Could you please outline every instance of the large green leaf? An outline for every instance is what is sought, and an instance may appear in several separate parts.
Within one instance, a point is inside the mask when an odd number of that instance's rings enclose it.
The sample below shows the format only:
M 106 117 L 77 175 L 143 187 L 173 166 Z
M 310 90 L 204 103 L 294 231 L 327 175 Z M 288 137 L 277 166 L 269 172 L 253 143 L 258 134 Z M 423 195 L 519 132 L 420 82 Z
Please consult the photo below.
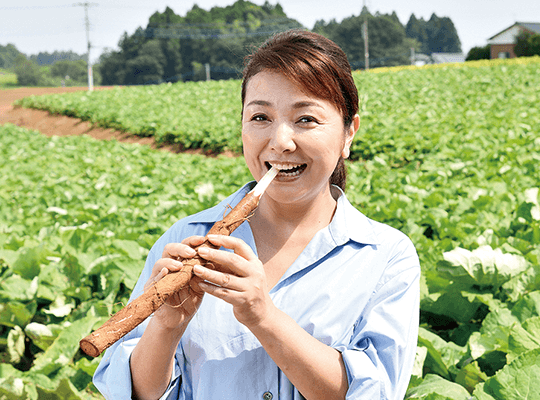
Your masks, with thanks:
M 10 376 L 5 378 L 0 378 L 0 399 L 5 400 L 19 400 L 23 399 L 34 400 L 38 400 L 37 392 L 35 386 L 31 384 L 30 385 L 21 378 L 14 376 Z
M 519 274 L 511 279 L 503 285 L 503 290 L 509 297 L 512 302 L 518 301 L 523 295 L 540 287 L 540 264 L 536 264 L 538 265 L 533 265 L 526 269 L 523 273 Z
M 509 362 L 516 358 L 521 354 L 527 351 L 540 347 L 540 317 L 533 317 L 524 321 L 521 325 L 516 323 L 510 331 L 508 342 L 508 353 L 507 358 Z
M 471 302 L 470 296 L 464 296 L 455 286 L 451 286 L 446 292 L 433 294 L 426 297 L 422 300 L 421 307 L 422 311 L 431 313 L 436 315 L 434 319 L 441 318 L 438 316 L 444 316 L 444 319 L 450 318 L 456 321 L 465 323 L 471 320 L 476 314 L 481 304 L 474 297 Z
M 474 391 L 475 386 L 489 378 L 484 372 L 482 372 L 477 362 L 472 362 L 460 368 L 455 378 L 455 382 L 466 388 L 470 392 Z
M 50 324 L 46 325 L 35 322 L 32 322 L 25 327 L 25 334 L 31 339 L 33 344 L 40 348 L 40 349 L 45 350 L 52 344 L 57 337 L 60 332 L 63 328 L 62 326 L 55 324 Z
M 421 327 L 420 326 L 419 332 L 418 345 L 427 348 L 427 354 L 423 366 L 425 370 L 435 373 L 447 378 L 450 378 L 449 367 L 455 365 L 466 353 L 466 349 L 451 342 L 447 342 L 435 334 Z
M 540 391 L 540 348 L 529 351 L 521 355 L 502 369 L 494 376 L 488 379 L 482 387 L 477 389 L 474 394 L 478 399 L 482 399 L 480 393 L 484 392 L 491 396 L 496 400 L 530 400 L 538 398 Z
M 18 364 L 21 360 L 24 355 L 25 351 L 25 336 L 23 330 L 18 326 L 14 326 L 9 332 L 7 342 L 8 353 L 10 357 L 10 362 L 13 364 Z
M 4 325 L 10 327 L 18 326 L 23 327 L 27 325 L 31 320 L 34 316 L 37 309 L 37 304 L 35 301 L 25 304 L 15 301 L 10 301 L 12 302 L 1 304 L 0 302 L 0 325 Z
M 23 248 L 19 250 L 19 257 L 13 265 L 13 271 L 21 276 L 26 279 L 31 280 L 35 277 L 38 276 L 41 268 L 41 264 L 46 262 L 46 257 L 51 254 L 46 248 L 42 246 L 30 248 Z
M 469 392 L 461 386 L 453 382 L 447 380 L 437 375 L 428 374 L 420 385 L 409 390 L 407 392 L 405 399 L 425 399 L 429 398 L 434 399 L 467 400 L 470 398 Z M 430 396 L 435 396 L 435 395 L 440 397 L 427 397 Z
M 33 299 L 38 289 L 38 278 L 36 277 L 31 281 L 14 274 L 14 275 L 7 277 L 4 281 L 0 283 L 0 299 L 22 301 L 28 301 Z
M 524 257 L 514 254 L 503 253 L 500 249 L 494 249 L 489 246 L 482 246 L 472 251 L 470 251 L 459 247 L 449 252 L 444 253 L 444 263 L 442 260 L 438 267 L 438 271 L 442 276 L 467 286 L 490 286 L 498 288 L 513 277 L 524 271 L 528 265 Z
M 531 292 L 523 296 L 515 305 L 512 309 L 512 313 L 521 321 L 524 321 L 534 316 L 540 316 L 540 291 L 536 290 L 538 291 Z
M 71 381 L 67 378 L 59 379 L 53 387 L 44 387 L 40 385 L 36 385 L 38 395 L 40 399 L 55 400 L 84 400 L 84 398 Z
M 1 363 L 0 364 L 0 379 L 8 377 L 20 377 L 24 374 L 22 372 L 16 369 L 11 364 Z
M 483 321 L 480 331 L 472 334 L 468 343 L 472 358 L 477 359 L 490 352 L 497 351 L 508 352 L 508 339 L 511 328 L 518 320 L 507 308 L 502 308 L 490 312 Z
M 89 316 L 74 322 L 62 331 L 47 350 L 43 353 L 39 354 L 34 363 L 32 370 L 47 375 L 72 362 L 72 359 L 79 349 L 79 341 L 90 333 L 94 325 L 101 318 L 94 316 Z

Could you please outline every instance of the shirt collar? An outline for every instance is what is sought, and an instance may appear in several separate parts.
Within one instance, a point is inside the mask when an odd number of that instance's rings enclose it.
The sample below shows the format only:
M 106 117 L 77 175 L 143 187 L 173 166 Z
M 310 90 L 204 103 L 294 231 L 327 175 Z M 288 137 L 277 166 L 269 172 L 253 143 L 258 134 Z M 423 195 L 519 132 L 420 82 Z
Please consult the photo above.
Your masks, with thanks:
M 350 240 L 363 244 L 379 244 L 381 243 L 375 232 L 372 221 L 350 204 L 343 191 L 339 187 L 334 186 L 339 192 L 335 214 L 328 228 L 332 237 L 337 245 L 342 245 L 346 243 Z M 215 206 L 207 210 L 196 215 L 191 219 L 190 223 L 214 223 L 222 219 L 227 212 L 231 208 L 237 205 L 244 196 L 255 186 L 256 182 L 253 181 L 246 184 L 236 192 Z
M 333 238 L 337 245 L 342 245 L 346 243 L 350 240 L 363 244 L 370 244 L 375 245 L 381 243 L 377 235 L 373 226 L 373 222 L 353 206 L 349 202 L 341 188 L 334 186 L 339 192 L 339 196 L 337 200 L 337 207 L 333 218 L 328 227 Z

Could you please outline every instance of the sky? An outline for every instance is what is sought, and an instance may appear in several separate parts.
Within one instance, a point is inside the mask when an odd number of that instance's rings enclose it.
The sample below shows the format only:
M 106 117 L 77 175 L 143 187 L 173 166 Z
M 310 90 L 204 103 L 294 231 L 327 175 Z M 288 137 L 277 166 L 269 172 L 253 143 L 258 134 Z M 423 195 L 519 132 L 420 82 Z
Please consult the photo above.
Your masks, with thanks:
M 310 30 L 317 20 L 329 21 L 333 19 L 339 22 L 345 18 L 359 14 L 364 2 L 372 14 L 378 12 L 384 14 L 396 12 L 402 24 L 406 24 L 412 13 L 418 18 L 429 19 L 433 13 L 440 17 L 449 17 L 453 21 L 462 45 L 462 49 L 465 54 L 473 47 L 486 45 L 489 38 L 517 22 L 540 22 L 540 0 L 331 0 L 281 0 L 280 3 L 288 17 L 295 19 Z M 85 10 L 81 3 L 67 0 L 21 0 L 14 2 L 2 0 L 0 4 L 0 45 L 14 44 L 18 50 L 28 55 L 41 52 L 70 51 L 83 55 L 87 50 L 85 19 Z M 93 63 L 105 49 L 115 49 L 124 31 L 131 35 L 139 26 L 145 27 L 151 15 L 156 11 L 163 12 L 168 5 L 176 14 L 184 16 L 195 4 L 207 10 L 215 6 L 225 6 L 233 4 L 235 0 L 200 0 L 196 1 L 160 0 L 86 0 L 92 5 L 88 9 L 90 25 L 91 58 Z M 264 4 L 264 0 L 250 0 L 259 5 Z M 275 5 L 278 0 L 269 0 L 270 4 Z

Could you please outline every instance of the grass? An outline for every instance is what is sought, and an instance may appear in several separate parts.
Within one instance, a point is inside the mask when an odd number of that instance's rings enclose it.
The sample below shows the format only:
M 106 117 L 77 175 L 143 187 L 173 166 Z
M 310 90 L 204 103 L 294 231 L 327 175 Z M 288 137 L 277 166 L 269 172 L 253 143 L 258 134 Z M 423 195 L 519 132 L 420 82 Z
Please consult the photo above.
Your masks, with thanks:
M 6 89 L 19 87 L 16 74 L 8 70 L 0 68 L 0 89 Z

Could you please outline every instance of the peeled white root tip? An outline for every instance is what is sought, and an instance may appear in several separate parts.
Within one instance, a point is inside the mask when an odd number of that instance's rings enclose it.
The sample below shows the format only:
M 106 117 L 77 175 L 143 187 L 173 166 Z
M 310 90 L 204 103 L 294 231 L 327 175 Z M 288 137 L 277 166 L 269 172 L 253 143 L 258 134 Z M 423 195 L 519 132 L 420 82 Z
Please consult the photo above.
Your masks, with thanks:
M 253 189 L 251 192 L 252 192 L 254 196 L 258 197 L 262 196 L 262 195 L 273 180 L 279 172 L 280 171 L 276 167 L 272 167 L 261 179 Z

